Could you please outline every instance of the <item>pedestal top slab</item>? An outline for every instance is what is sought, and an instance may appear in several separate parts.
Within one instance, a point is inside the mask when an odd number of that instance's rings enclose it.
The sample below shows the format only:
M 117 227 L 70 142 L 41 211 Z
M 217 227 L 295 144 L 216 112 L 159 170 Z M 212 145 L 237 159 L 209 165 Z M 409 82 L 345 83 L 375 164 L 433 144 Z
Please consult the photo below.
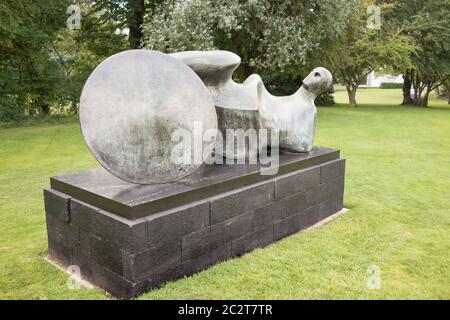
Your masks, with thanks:
M 102 168 L 95 169 L 64 175 L 50 177 L 51 188 L 66 194 L 79 200 L 107 211 L 132 220 L 144 217 L 154 213 L 184 205 L 210 197 L 225 192 L 273 178 L 274 175 L 261 175 L 261 169 L 265 167 L 259 164 L 251 165 L 224 165 L 205 165 L 202 170 L 174 183 L 147 185 L 138 185 L 121 180 Z M 278 173 L 275 176 L 282 175 L 299 169 L 306 168 L 339 159 L 341 153 L 335 149 L 315 147 L 310 153 L 290 154 L 280 154 Z

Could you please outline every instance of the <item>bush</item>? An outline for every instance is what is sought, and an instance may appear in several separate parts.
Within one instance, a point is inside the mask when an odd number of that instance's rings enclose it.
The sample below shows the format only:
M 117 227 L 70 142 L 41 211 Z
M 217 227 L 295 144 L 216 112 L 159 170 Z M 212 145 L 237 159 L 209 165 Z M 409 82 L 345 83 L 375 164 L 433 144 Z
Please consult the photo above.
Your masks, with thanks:
M 335 91 L 334 87 L 330 87 L 329 89 L 317 97 L 315 101 L 315 104 L 319 106 L 330 106 L 335 104 L 334 98 L 333 94 Z
M 403 85 L 402 83 L 393 83 L 385 82 L 387 83 L 382 83 L 380 87 L 382 89 L 400 89 L 404 86 Z
M 281 96 L 290 95 L 294 93 L 299 89 L 302 84 L 302 77 L 294 78 L 290 77 L 292 76 L 286 75 L 271 75 L 269 76 L 265 76 L 263 79 L 264 84 L 270 93 L 277 96 Z
M 80 121 L 78 115 L 48 115 L 46 116 L 33 116 L 25 117 L 20 120 L 12 121 L 0 121 L 0 129 L 11 128 L 25 127 L 46 125 L 61 124 L 72 123 L 76 123 Z
M 449 91 L 448 87 L 444 86 L 446 85 L 441 85 L 438 89 L 439 96 L 444 97 L 448 97 Z

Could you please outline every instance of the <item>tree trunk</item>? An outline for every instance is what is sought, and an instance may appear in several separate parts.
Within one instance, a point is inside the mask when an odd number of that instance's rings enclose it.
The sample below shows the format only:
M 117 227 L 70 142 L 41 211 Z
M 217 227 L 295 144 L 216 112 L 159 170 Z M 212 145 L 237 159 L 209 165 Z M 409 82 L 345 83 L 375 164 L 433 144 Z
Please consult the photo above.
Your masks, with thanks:
M 424 94 L 423 91 L 418 101 L 418 103 L 417 105 L 421 107 L 428 107 L 428 103 L 430 92 L 431 94 L 432 85 L 428 84 L 430 85 L 427 85 L 426 91 Z
M 418 101 L 420 97 L 419 95 L 419 91 L 420 91 L 418 87 L 415 84 L 414 87 L 414 91 L 413 104 L 417 104 Z
M 349 99 L 349 103 L 350 107 L 357 107 L 357 103 L 356 98 L 357 87 L 351 86 L 346 86 L 347 91 Z
M 142 28 L 144 20 L 145 8 L 145 0 L 128 0 L 128 4 L 129 14 L 128 18 L 129 36 L 129 43 L 130 49 L 136 49 L 141 48 L 143 35 L 143 31 Z
M 418 106 L 422 106 L 424 98 L 424 95 L 425 87 L 421 85 L 419 85 L 415 90 L 414 105 Z
M 444 87 L 446 88 L 448 96 L 448 104 L 450 104 L 450 80 L 446 80 L 448 81 L 444 82 Z
M 403 100 L 401 104 L 402 105 L 411 105 L 415 103 L 411 97 L 411 93 L 412 83 L 410 75 L 410 71 L 406 71 L 404 75 L 403 76 L 404 80 L 403 87 Z
M 418 106 L 423 107 L 428 107 L 429 93 L 430 92 L 427 92 L 419 99 Z

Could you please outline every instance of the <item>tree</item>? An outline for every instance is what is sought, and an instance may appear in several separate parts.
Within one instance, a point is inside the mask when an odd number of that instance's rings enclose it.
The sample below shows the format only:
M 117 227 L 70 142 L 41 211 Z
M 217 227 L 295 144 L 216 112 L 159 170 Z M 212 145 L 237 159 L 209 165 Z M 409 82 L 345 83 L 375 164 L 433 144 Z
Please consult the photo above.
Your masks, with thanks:
M 450 79 L 448 79 L 444 82 L 444 86 L 448 97 L 448 104 L 450 104 Z
M 253 73 L 261 74 L 270 87 L 273 80 L 288 79 L 295 82 L 295 88 L 300 84 L 302 75 L 310 71 L 311 63 L 321 59 L 323 43 L 331 43 L 343 29 L 353 4 L 345 0 L 308 0 L 304 1 L 292 0 L 252 0 L 248 1 L 232 0 L 217 1 L 209 0 L 167 0 L 156 8 L 155 14 L 145 22 L 144 36 L 146 48 L 167 52 L 190 50 L 205 50 L 220 49 L 232 51 L 240 55 L 243 63 L 235 75 L 240 81 Z
M 26 116 L 51 113 L 51 111 L 77 113 L 81 90 L 88 76 L 101 61 L 111 55 L 129 48 L 141 48 L 142 28 L 145 14 L 151 15 L 156 4 L 162 0 L 151 1 L 139 0 L 44 0 L 40 1 L 18 0 L 0 2 L 0 15 L 2 19 L 0 26 L 0 120 L 18 120 Z M 81 7 L 81 30 L 69 30 L 66 23 L 68 17 L 66 10 L 72 3 Z
M 450 45 L 448 40 L 450 37 L 450 27 L 448 21 L 450 21 L 450 0 L 380 0 L 377 2 L 389 5 L 385 13 L 386 19 L 385 28 L 399 32 L 403 35 L 410 37 L 415 44 L 416 50 L 410 53 L 412 63 L 412 67 L 399 71 L 404 73 L 403 100 L 402 104 L 406 105 L 411 104 L 415 104 L 419 106 L 427 106 L 428 102 L 429 94 L 435 89 L 446 82 L 449 77 L 450 71 Z M 410 94 L 411 88 L 414 88 L 414 99 L 411 99 Z
M 367 1 L 358 1 L 354 9 L 354 13 L 346 26 L 345 31 L 338 40 L 336 46 L 328 52 L 327 56 L 328 66 L 338 80 L 345 85 L 348 94 L 350 107 L 357 107 L 356 95 L 357 90 L 361 84 L 365 83 L 368 75 L 373 71 L 379 69 L 387 70 L 392 66 L 403 66 L 404 69 L 411 64 L 410 59 L 410 54 L 414 48 L 409 38 L 396 32 L 389 33 L 381 30 L 369 29 L 367 26 L 367 9 L 371 2 Z
M 66 10 L 69 1 L 51 0 L 34 1 L 30 0 L 17 0 L 0 3 L 0 15 L 3 19 L 0 28 L 0 120 L 17 120 L 22 118 L 27 114 L 33 114 L 39 111 L 44 114 L 49 113 L 49 101 L 54 94 L 55 84 L 59 82 L 60 70 L 58 65 L 52 58 L 50 49 L 52 42 L 56 39 L 58 30 L 66 23 Z
M 54 42 L 51 48 L 53 55 L 63 69 L 61 80 L 58 84 L 57 88 L 58 92 L 58 105 L 62 108 L 69 104 L 71 113 L 77 113 L 80 94 L 83 86 L 87 78 L 94 68 L 105 59 L 110 56 L 129 48 L 129 35 L 122 29 L 122 24 L 119 24 L 111 17 L 119 14 L 113 8 L 107 7 L 100 11 L 100 2 L 82 1 L 76 3 L 81 7 L 82 20 L 80 29 L 70 31 L 66 28 L 61 29 L 58 33 L 57 41 Z
M 97 0 L 95 1 L 83 1 L 86 5 L 90 6 L 90 10 L 89 15 L 99 18 L 98 24 L 99 28 L 103 23 L 112 22 L 118 30 L 127 30 L 128 34 L 129 49 L 137 49 L 142 47 L 143 33 L 143 26 L 145 15 L 152 15 L 157 5 L 163 1 L 161 0 Z
M 410 19 L 422 8 L 424 0 L 378 0 L 377 5 L 383 5 L 383 29 L 389 32 L 397 32 L 409 36 L 403 31 L 405 26 L 409 24 Z M 403 74 L 404 83 L 403 84 L 403 98 L 402 105 L 408 105 L 414 103 L 410 93 L 412 86 L 412 75 L 413 71 L 412 68 L 403 68 L 403 66 L 392 66 L 395 72 Z
M 450 78 L 450 28 L 449 24 L 450 18 L 450 1 L 446 0 L 442 1 L 430 0 L 425 3 L 424 8 L 413 17 L 412 22 L 404 31 L 414 38 L 420 47 L 420 49 L 413 53 L 412 57 L 414 68 L 412 75 L 412 83 L 416 93 L 415 100 L 415 104 L 419 106 L 427 107 L 430 93 L 443 84 Z
M 141 48 L 141 42 L 143 37 L 143 33 L 142 29 L 144 20 L 145 8 L 145 0 L 128 0 L 128 9 L 130 13 L 128 17 L 129 37 L 129 42 L 130 48 Z

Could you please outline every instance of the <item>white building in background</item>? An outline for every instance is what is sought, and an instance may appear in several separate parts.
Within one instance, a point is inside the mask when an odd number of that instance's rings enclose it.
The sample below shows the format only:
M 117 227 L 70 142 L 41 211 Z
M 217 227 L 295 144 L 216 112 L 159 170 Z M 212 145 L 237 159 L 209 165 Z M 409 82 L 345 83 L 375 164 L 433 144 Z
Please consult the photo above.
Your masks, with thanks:
M 360 87 L 374 88 L 378 88 L 380 87 L 382 83 L 394 83 L 403 84 L 404 80 L 402 75 L 394 76 L 387 74 L 382 75 L 377 77 L 375 74 L 375 71 L 373 71 L 368 75 L 366 84 L 364 84 Z

